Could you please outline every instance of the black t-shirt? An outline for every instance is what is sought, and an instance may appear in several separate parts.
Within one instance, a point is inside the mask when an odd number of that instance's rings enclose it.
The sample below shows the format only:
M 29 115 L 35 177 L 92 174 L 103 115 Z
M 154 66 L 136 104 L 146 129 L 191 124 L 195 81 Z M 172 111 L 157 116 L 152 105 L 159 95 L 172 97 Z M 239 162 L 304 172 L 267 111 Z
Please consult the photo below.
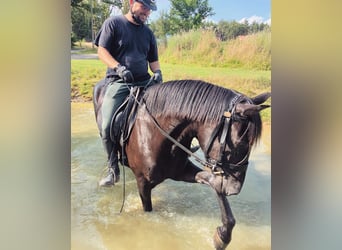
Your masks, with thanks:
M 136 25 L 128 21 L 126 17 L 122 15 L 108 18 L 103 24 L 95 39 L 95 45 L 106 48 L 113 57 L 122 65 L 126 66 L 126 68 L 132 72 L 135 81 L 143 81 L 150 78 L 148 71 L 148 62 L 154 62 L 158 60 L 158 56 L 157 45 L 155 37 L 151 30 L 145 25 Z M 107 76 L 115 76 L 116 74 L 113 69 L 107 68 Z

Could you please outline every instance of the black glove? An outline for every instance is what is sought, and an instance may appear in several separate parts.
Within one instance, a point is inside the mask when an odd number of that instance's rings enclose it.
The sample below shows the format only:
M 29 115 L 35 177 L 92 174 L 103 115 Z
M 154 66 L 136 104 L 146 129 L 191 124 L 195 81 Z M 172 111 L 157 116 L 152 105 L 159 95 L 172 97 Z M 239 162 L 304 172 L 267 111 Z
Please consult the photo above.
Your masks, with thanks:
M 118 65 L 118 66 L 114 68 L 114 69 L 120 78 L 122 79 L 127 83 L 132 83 L 134 80 L 133 76 L 131 72 L 132 71 L 127 70 L 126 67 L 119 64 Z
M 162 76 L 162 74 L 161 69 L 160 71 L 159 69 L 155 71 L 153 76 L 153 80 L 158 83 L 162 82 L 163 81 Z

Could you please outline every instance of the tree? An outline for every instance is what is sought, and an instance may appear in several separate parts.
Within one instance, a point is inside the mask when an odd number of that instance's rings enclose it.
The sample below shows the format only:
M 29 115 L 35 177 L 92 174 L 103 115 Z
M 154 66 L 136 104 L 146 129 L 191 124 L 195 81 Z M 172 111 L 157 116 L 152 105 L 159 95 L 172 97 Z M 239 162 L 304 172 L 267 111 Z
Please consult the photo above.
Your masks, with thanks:
M 215 33 L 218 39 L 222 41 L 224 41 L 234 39 L 239 36 L 244 36 L 244 35 L 256 33 L 263 30 L 270 29 L 269 25 L 264 23 L 258 23 L 254 22 L 250 25 L 246 19 L 243 23 L 239 23 L 235 21 L 228 22 L 226 21 L 220 21 L 217 25 L 213 25 Z
M 130 7 L 129 0 L 122 0 L 122 13 L 126 14 L 127 13 L 128 13 Z
M 210 16 L 214 15 L 213 9 L 208 4 L 208 0 L 170 0 L 171 6 L 169 15 L 170 29 L 170 33 L 173 34 L 183 31 L 188 31 L 192 29 L 196 29 L 200 27 L 205 19 Z
M 265 23 L 261 23 L 253 22 L 249 27 L 249 33 L 256 33 L 263 30 L 269 29 L 269 25 Z
M 88 37 L 91 31 L 89 25 L 89 12 L 87 9 L 86 5 L 80 1 L 73 0 L 71 3 L 72 5 L 71 12 L 72 32 L 72 36 L 73 42 L 76 40 L 81 40 L 84 38 Z
M 249 30 L 248 22 L 243 23 L 239 23 L 235 21 L 228 22 L 226 21 L 220 21 L 215 28 L 215 32 L 217 37 L 222 41 L 230 40 L 242 35 L 247 35 Z
M 163 42 L 166 47 L 167 43 L 167 35 L 169 35 L 170 27 L 169 17 L 167 13 L 165 11 L 161 11 L 160 13 L 160 17 L 155 21 L 150 24 L 150 28 L 153 30 L 154 34 L 158 40 L 159 39 L 162 43 Z
M 76 40 L 80 40 L 84 39 L 89 40 L 93 40 L 95 34 L 100 30 L 101 26 L 104 21 L 109 15 L 109 6 L 112 5 L 118 6 L 120 9 L 128 0 L 102 0 L 101 2 L 96 0 L 71 0 L 71 11 L 72 33 L 72 45 Z
M 71 0 L 71 6 L 74 7 L 79 7 L 81 2 L 84 0 Z

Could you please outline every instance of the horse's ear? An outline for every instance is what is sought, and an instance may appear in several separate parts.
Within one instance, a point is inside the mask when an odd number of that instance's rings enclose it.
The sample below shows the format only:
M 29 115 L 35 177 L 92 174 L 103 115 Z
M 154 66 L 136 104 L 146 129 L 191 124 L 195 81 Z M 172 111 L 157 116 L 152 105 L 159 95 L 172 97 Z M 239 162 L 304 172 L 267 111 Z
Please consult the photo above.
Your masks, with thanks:
M 263 103 L 271 96 L 271 92 L 266 92 L 252 98 L 250 99 L 254 102 L 253 103 L 258 105 Z
M 242 104 L 240 103 L 236 105 L 235 113 L 236 112 L 242 116 L 250 116 L 255 114 L 266 108 L 270 107 L 270 105 L 262 105 L 246 104 Z

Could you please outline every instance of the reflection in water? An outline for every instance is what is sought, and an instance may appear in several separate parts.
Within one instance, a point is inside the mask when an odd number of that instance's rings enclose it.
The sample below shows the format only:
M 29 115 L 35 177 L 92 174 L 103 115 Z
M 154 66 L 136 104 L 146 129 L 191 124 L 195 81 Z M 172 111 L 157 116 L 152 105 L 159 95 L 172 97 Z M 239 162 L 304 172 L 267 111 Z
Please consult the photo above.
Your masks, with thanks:
M 103 170 L 106 166 L 105 156 L 98 133 L 91 103 L 72 103 L 72 133 L 71 196 L 71 228 L 72 250 L 109 249 L 127 250 L 125 249 L 154 250 L 167 249 L 192 250 L 213 249 L 212 237 L 217 226 L 221 225 L 219 209 L 215 194 L 209 187 L 199 184 L 192 184 L 167 180 L 152 190 L 153 212 L 147 213 L 143 212 L 134 176 L 130 170 L 126 167 L 126 198 L 123 212 L 119 214 L 123 197 L 123 179 L 113 188 L 99 188 L 97 184 Z M 270 206 L 271 197 L 270 184 L 270 153 L 263 151 L 262 146 L 255 149 L 252 153 L 246 179 L 241 193 L 237 196 L 228 197 L 237 223 L 233 231 L 233 237 L 228 249 L 247 250 L 262 250 L 271 249 Z

